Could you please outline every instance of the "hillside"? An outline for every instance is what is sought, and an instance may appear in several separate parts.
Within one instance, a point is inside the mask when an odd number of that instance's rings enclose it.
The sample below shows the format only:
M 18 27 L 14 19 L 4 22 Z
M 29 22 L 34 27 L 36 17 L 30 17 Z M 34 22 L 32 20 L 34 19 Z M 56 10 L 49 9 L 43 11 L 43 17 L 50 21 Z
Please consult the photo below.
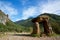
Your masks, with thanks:
M 55 14 L 50 14 L 46 13 L 44 14 L 40 14 L 42 15 L 46 15 L 50 17 L 50 21 L 49 21 L 54 32 L 58 34 L 60 34 L 60 16 Z M 14 23 L 16 23 L 20 25 L 24 26 L 24 27 L 29 29 L 31 27 L 33 27 L 32 21 L 31 23 L 32 18 L 29 18 L 25 20 L 21 20 Z M 41 28 L 42 30 L 42 26 L 41 24 Z M 30 29 L 30 30 L 31 30 L 32 29 Z
M 5 13 L 0 10 L 0 32 L 28 32 L 32 31 L 33 23 L 30 21 L 34 18 L 31 17 L 25 20 L 20 20 L 16 22 L 15 23 L 10 20 L 6 14 L 3 14 Z M 49 21 L 54 32 L 58 34 L 60 34 L 60 16 L 55 14 L 50 14 L 46 13 L 44 14 L 40 14 L 42 15 L 46 15 L 50 17 L 50 21 Z M 41 25 L 41 30 L 43 30 L 42 23 Z M 39 14 L 39 16 L 40 16 L 40 15 Z
M 6 14 L 3 14 L 5 13 L 0 10 L 0 32 L 22 32 L 23 29 L 22 26 L 16 24 L 9 19 Z

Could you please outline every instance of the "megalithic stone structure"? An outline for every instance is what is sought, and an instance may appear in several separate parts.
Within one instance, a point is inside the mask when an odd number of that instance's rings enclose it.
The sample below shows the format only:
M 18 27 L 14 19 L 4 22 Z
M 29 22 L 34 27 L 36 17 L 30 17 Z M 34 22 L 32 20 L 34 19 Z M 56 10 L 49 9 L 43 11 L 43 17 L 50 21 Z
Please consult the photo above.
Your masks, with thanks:
M 40 34 L 39 22 L 34 22 L 34 25 L 32 34 Z
M 52 32 L 50 31 L 49 26 L 50 28 L 49 17 L 45 15 L 42 15 L 37 17 L 33 19 L 32 20 L 33 24 L 34 23 L 33 31 L 32 34 L 39 34 L 39 36 L 41 32 L 40 31 L 39 22 L 42 22 L 43 24 L 44 29 L 44 33 L 47 35 Z

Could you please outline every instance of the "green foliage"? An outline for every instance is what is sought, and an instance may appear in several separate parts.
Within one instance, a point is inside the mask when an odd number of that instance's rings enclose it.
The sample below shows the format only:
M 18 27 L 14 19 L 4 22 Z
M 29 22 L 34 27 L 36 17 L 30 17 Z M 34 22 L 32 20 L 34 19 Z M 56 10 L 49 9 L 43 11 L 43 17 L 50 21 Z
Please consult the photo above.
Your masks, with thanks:
M 14 32 L 12 31 L 19 32 L 31 32 L 33 30 L 31 30 L 33 26 L 33 23 L 30 21 L 34 18 L 30 17 L 32 18 L 28 18 L 27 20 L 21 20 L 14 23 L 10 20 L 8 21 L 7 21 L 6 25 L 4 25 L 0 23 L 0 32 Z M 55 33 L 60 34 L 60 16 L 58 15 L 53 14 L 49 14 L 45 13 L 46 14 L 40 14 L 42 15 L 46 15 L 50 17 L 50 23 L 52 28 Z M 0 9 L 0 16 L 4 16 L 5 15 L 6 16 Z M 42 31 L 43 31 L 43 26 L 42 25 L 40 26 Z M 15 25 L 15 23 L 16 23 L 16 24 Z
M 27 20 L 23 20 L 15 22 L 15 23 L 20 25 L 23 26 L 23 32 L 31 32 L 32 30 L 33 23 L 31 22 L 32 18 L 28 18 Z
M 49 14 L 45 13 L 46 14 L 40 14 L 42 15 L 46 15 L 50 17 L 50 20 L 49 21 L 54 32 L 58 34 L 60 34 L 60 16 L 58 15 L 53 14 Z M 18 21 L 16 23 L 20 25 L 21 25 L 27 29 L 27 27 L 33 27 L 33 23 L 31 21 L 32 18 L 30 18 L 30 19 Z M 41 27 L 42 32 L 43 31 L 43 27 L 41 23 L 40 29 Z
M 22 31 L 23 27 L 21 26 L 16 24 L 9 19 L 7 18 L 9 21 L 6 22 L 6 25 L 2 25 L 4 24 L 0 23 L 0 32 L 22 32 L 23 30 Z M 5 13 L 0 10 L 0 17 L 4 16 L 8 16 L 4 14 Z
M 37 34 L 33 34 L 30 36 L 35 37 L 39 37 L 41 36 Z
M 22 26 L 16 24 L 11 21 L 9 21 L 5 24 L 7 25 L 4 25 L 0 23 L 0 32 L 21 32 L 22 31 L 21 27 L 22 29 Z
M 52 14 L 44 13 L 46 14 L 42 14 L 42 15 L 46 15 L 50 17 L 50 20 L 49 21 L 54 32 L 58 34 L 60 34 L 60 15 Z

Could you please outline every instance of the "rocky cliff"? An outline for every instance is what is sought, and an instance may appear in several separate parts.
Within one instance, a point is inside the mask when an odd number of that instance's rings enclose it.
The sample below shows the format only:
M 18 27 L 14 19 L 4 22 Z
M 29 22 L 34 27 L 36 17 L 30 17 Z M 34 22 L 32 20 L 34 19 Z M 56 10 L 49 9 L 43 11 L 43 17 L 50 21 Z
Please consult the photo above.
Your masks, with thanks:
M 8 20 L 8 15 L 5 15 L 0 9 L 0 23 L 4 24 L 5 26 L 6 24 L 6 23 Z

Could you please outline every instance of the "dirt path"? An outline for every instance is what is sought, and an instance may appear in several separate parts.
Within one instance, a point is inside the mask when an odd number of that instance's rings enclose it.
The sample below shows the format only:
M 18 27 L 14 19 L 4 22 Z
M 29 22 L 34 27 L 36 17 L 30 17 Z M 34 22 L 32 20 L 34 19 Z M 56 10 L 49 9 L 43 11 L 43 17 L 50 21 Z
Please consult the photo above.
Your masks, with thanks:
M 25 34 L 9 34 L 7 35 L 6 35 L 0 38 L 0 40 L 60 40 L 60 37 L 39 37 L 41 38 L 36 37 L 32 37 Z

